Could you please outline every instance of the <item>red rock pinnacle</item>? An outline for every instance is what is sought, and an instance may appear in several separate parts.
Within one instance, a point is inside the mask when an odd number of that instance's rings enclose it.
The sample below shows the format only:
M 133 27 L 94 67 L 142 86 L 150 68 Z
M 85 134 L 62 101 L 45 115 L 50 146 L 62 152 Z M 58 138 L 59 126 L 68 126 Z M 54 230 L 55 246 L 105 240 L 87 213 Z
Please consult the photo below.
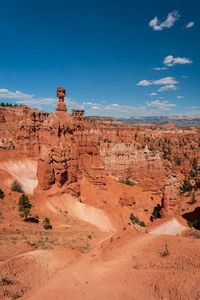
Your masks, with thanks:
M 64 102 L 65 92 L 65 88 L 61 87 L 57 87 L 57 96 L 59 99 L 59 101 L 56 108 L 56 112 L 60 112 L 62 111 L 66 112 L 67 110 L 67 108 Z

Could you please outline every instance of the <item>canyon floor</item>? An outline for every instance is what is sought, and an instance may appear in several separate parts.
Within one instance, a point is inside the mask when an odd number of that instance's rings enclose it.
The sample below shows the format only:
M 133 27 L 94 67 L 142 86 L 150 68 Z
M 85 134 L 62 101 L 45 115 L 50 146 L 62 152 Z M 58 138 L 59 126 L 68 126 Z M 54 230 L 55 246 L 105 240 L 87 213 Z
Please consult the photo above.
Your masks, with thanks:
M 0 299 L 56 299 L 60 300 L 73 299 L 200 299 L 200 288 L 199 284 L 200 276 L 200 256 L 199 252 L 200 240 L 200 232 L 189 228 L 185 220 L 180 217 L 168 217 L 157 220 L 144 228 L 130 223 L 120 228 L 105 211 L 88 204 L 80 203 L 70 195 L 50 196 L 46 193 L 35 195 L 29 195 L 33 207 L 31 212 L 33 217 L 38 214 L 40 223 L 25 222 L 19 216 L 17 202 L 21 194 L 10 190 L 9 184 L 12 176 L 20 177 L 21 172 L 16 173 L 18 163 L 7 164 L 5 157 L 1 162 L 2 187 L 5 193 L 5 198 L 0 201 L 0 272 L 1 276 L 0 285 Z M 53 226 L 52 230 L 43 230 L 42 220 L 45 216 L 49 217 Z M 34 163 L 22 162 L 19 156 L 21 169 L 25 177 L 30 176 L 30 172 L 24 172 L 25 168 L 33 167 Z M 137 187 L 131 187 L 132 190 Z

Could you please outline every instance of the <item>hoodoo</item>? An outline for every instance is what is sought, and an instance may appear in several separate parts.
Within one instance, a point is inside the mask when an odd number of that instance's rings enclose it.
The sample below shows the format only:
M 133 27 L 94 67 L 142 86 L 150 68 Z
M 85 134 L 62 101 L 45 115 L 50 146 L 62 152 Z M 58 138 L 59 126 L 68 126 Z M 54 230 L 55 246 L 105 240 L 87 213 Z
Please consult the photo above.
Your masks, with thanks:
M 57 96 L 59 99 L 59 101 L 56 108 L 56 112 L 66 112 L 67 110 L 67 108 L 64 102 L 65 92 L 65 88 L 61 87 L 57 87 Z

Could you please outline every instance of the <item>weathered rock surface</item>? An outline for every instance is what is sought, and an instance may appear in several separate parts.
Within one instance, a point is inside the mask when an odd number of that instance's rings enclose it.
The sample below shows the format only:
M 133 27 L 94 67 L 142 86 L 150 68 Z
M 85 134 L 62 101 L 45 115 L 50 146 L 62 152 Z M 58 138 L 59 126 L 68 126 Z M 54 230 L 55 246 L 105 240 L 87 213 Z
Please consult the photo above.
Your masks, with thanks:
M 180 188 L 181 184 L 182 186 L 182 181 L 178 175 L 176 174 L 171 174 L 168 179 L 165 185 L 164 190 L 164 200 L 163 198 L 165 210 L 167 214 L 174 215 L 179 214 L 181 211 L 181 207 Z
M 62 112 L 63 113 L 50 114 L 41 127 L 40 138 L 39 138 L 41 146 L 38 164 L 38 183 L 39 181 L 38 189 L 50 189 L 54 184 L 64 192 L 69 192 L 79 197 L 80 191 L 80 181 L 83 176 L 87 177 L 89 181 L 95 184 L 105 185 L 103 170 L 97 146 L 97 139 L 88 137 L 87 131 L 88 130 L 83 121 L 74 120 L 70 115 Z
M 25 156 L 33 157 L 38 159 L 38 184 L 37 191 L 46 190 L 54 187 L 56 192 L 62 193 L 66 192 L 76 196 L 80 196 L 80 185 L 84 177 L 93 185 L 106 189 L 106 177 L 111 177 L 118 181 L 130 180 L 138 185 L 145 191 L 151 191 L 153 196 L 159 196 L 161 202 L 161 196 L 164 191 L 165 204 L 168 208 L 167 211 L 179 211 L 180 201 L 178 194 L 180 182 L 172 178 L 165 184 L 169 175 L 175 173 L 182 180 L 189 177 L 191 172 L 196 173 L 199 167 L 200 159 L 200 132 L 196 129 L 183 129 L 160 126 L 146 125 L 137 126 L 118 123 L 113 124 L 95 123 L 75 118 L 65 112 L 65 107 L 54 114 L 45 113 L 25 107 L 0 107 L 0 147 L 21 153 Z M 128 196 L 118 195 L 120 204 L 126 206 L 132 205 L 135 201 Z M 198 175 L 195 180 L 197 188 L 199 186 Z

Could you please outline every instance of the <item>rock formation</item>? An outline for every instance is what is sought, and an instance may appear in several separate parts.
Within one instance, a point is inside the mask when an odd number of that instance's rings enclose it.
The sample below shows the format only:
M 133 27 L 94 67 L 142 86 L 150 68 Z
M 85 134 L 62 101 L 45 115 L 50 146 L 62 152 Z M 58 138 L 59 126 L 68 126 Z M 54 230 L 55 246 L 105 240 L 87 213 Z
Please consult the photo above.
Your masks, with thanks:
M 57 96 L 59 99 L 59 101 L 56 108 L 56 112 L 66 112 L 67 110 L 67 108 L 64 102 L 65 92 L 65 88 L 61 87 L 57 87 Z
M 94 122 L 83 119 L 84 111 L 73 110 L 71 115 L 66 113 L 67 108 L 64 102 L 65 88 L 58 87 L 57 94 L 59 100 L 55 113 L 51 114 L 31 109 L 25 106 L 19 107 L 0 107 L 0 147 L 9 151 L 16 151 L 24 155 L 38 159 L 38 184 L 37 191 L 45 190 L 53 188 L 55 193 L 70 193 L 80 197 L 80 184 L 85 177 L 89 183 L 102 189 L 106 189 L 106 177 L 112 178 L 114 182 L 119 181 L 123 182 L 130 181 L 138 185 L 144 192 L 149 191 L 159 199 L 160 205 L 163 193 L 167 213 L 180 211 L 180 198 L 178 194 L 179 190 L 180 180 L 188 178 L 192 173 L 196 175 L 200 160 L 200 132 L 196 129 L 183 129 L 153 125 L 135 125 L 119 123 L 115 119 L 108 122 Z M 121 193 L 117 201 L 123 206 L 132 206 L 134 202 L 138 203 L 136 197 Z M 199 174 L 196 179 L 196 187 L 199 187 Z M 169 178 L 170 174 L 175 174 Z

